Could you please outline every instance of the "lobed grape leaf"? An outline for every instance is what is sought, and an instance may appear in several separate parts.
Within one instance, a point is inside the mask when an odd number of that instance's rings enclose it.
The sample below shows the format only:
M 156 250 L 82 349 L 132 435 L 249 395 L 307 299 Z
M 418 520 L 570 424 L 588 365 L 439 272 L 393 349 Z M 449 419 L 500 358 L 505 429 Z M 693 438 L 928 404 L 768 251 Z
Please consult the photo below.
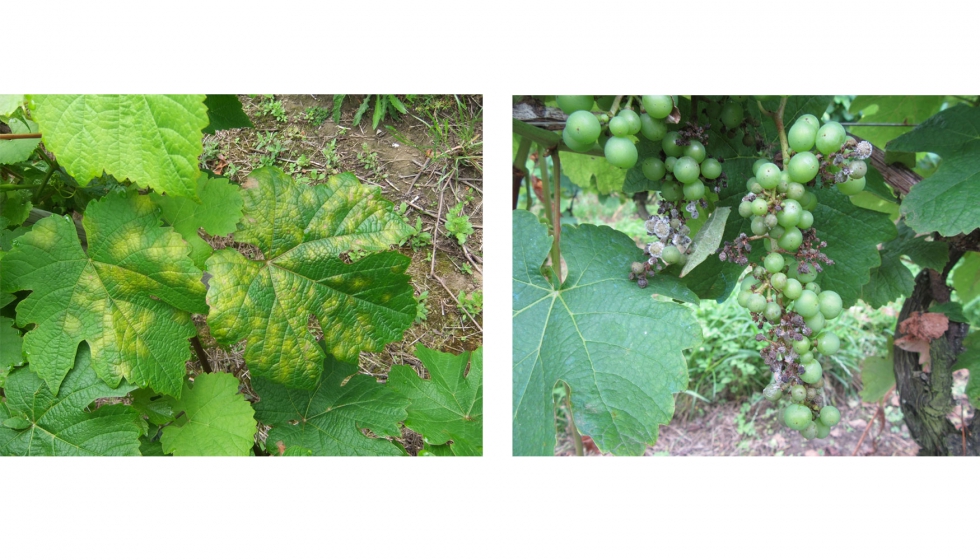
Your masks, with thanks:
M 938 232 L 947 237 L 969 232 L 980 227 L 980 108 L 963 105 L 957 105 L 933 116 L 908 133 L 888 142 L 886 149 L 907 152 L 933 152 L 943 158 L 937 171 L 914 186 L 902 202 L 901 211 L 910 227 L 920 233 Z
M 952 284 L 962 302 L 969 303 L 980 296 L 980 254 L 973 252 L 968 252 L 962 258 L 960 263 L 955 267 L 952 277 Z
M 916 237 L 916 233 L 902 222 L 899 226 L 897 237 L 884 244 L 880 253 L 880 266 L 870 269 L 870 281 L 862 287 L 861 298 L 876 309 L 900 297 L 911 295 L 914 288 L 914 279 L 912 273 L 901 260 L 902 255 L 906 255 L 919 266 L 930 268 L 941 271 L 948 260 L 948 245 L 943 242 L 931 242 L 921 237 Z
M 22 337 L 20 332 L 14 326 L 14 319 L 6 317 L 0 317 L 0 387 L 4 386 L 6 378 L 12 369 L 17 366 L 23 365 L 25 361 L 22 350 Z
M 9 164 L 22 162 L 28 160 L 41 141 L 38 137 L 33 139 L 0 140 L 0 164 Z M 11 129 L 11 134 L 25 134 L 38 132 L 38 128 L 37 124 L 30 120 L 17 118 L 11 118 L 5 121 Z
M 0 94 L 0 117 L 6 117 L 17 111 L 17 109 L 21 107 L 24 102 L 24 94 Z
M 902 123 L 912 125 L 920 124 L 938 111 L 944 103 L 944 96 L 905 95 L 901 96 L 858 96 L 853 99 L 849 109 L 852 114 L 863 112 L 862 117 L 858 122 L 863 124 L 874 123 Z M 906 129 L 894 126 L 860 126 L 860 137 L 870 142 L 877 148 L 883 149 L 889 141 L 901 135 Z
M 871 356 L 866 358 L 862 363 L 860 373 L 863 387 L 859 394 L 863 401 L 871 403 L 877 402 L 883 398 L 891 388 L 895 386 L 896 381 L 894 371 L 894 345 L 890 336 L 886 343 L 888 354 L 884 357 Z
M 954 367 L 957 369 L 964 368 L 969 370 L 969 377 L 966 389 L 966 395 L 973 407 L 980 408 L 980 331 L 974 330 L 963 340 L 964 350 L 958 357 Z
M 202 175 L 198 181 L 196 193 L 200 203 L 187 197 L 164 196 L 154 193 L 150 193 L 150 198 L 161 208 L 163 220 L 172 226 L 190 245 L 190 256 L 196 267 L 204 269 L 207 258 L 213 253 L 213 248 L 198 235 L 199 228 L 211 235 L 227 235 L 235 231 L 236 225 L 241 218 L 243 201 L 239 186 L 221 178 L 212 178 Z
M 213 134 L 218 130 L 241 128 L 254 128 L 253 124 L 249 118 L 244 112 L 240 101 L 236 95 L 228 94 L 215 95 L 210 94 L 205 97 L 204 102 L 207 108 L 208 126 L 202 131 L 206 134 Z
M 195 191 L 200 171 L 197 161 L 203 151 L 202 130 L 209 123 L 203 95 L 36 95 L 34 116 L 42 132 L 46 147 L 57 155 L 58 162 L 82 185 L 106 172 L 120 179 L 128 179 L 144 187 L 176 196 L 196 197 Z
M 272 426 L 267 439 L 267 445 L 271 451 L 279 446 L 280 454 L 289 455 L 294 448 L 320 456 L 395 456 L 405 454 L 401 448 L 383 437 L 401 437 L 399 423 L 406 418 L 407 399 L 369 376 L 358 374 L 356 365 L 328 355 L 322 365 L 323 374 L 312 390 L 291 389 L 259 377 L 252 378 L 252 387 L 261 399 L 255 406 L 256 418 L 264 424 Z M 367 428 L 379 438 L 369 437 L 360 432 Z
M 89 405 L 99 398 L 122 397 L 135 388 L 124 382 L 113 389 L 97 377 L 88 346 L 82 344 L 74 361 L 74 367 L 65 377 L 57 393 L 53 392 L 47 383 L 24 366 L 11 373 L 4 388 L 6 401 L 0 404 L 0 455 L 53 455 L 68 456 L 91 455 L 139 455 L 139 434 L 138 415 L 132 408 L 124 405 L 103 406 L 93 410 L 88 410 Z
M 423 436 L 426 448 L 430 453 L 463 456 L 482 456 L 483 422 L 482 348 L 457 355 L 435 351 L 417 344 L 415 354 L 429 373 L 429 379 L 423 379 L 409 366 L 393 366 L 386 382 L 390 388 L 406 397 L 409 401 L 405 426 Z M 468 376 L 465 370 L 470 366 Z M 440 447 L 435 452 L 432 447 Z
M 17 305 L 17 324 L 22 327 L 37 325 L 24 336 L 24 350 L 32 371 L 38 374 L 56 392 L 67 372 L 71 369 L 79 342 L 88 341 L 96 373 L 111 386 L 117 386 L 122 379 L 172 395 L 178 395 L 190 352 L 187 339 L 197 334 L 189 312 L 206 313 L 202 275 L 187 256 L 187 245 L 179 235 L 161 225 L 158 210 L 148 198 L 132 194 L 115 194 L 90 203 L 81 222 L 87 234 L 88 252 L 84 251 L 73 223 L 68 217 L 54 215 L 36 222 L 31 231 L 15 240 L 13 250 L 4 256 L 0 288 L 6 292 L 31 289 L 32 293 Z
M 854 305 L 862 293 L 862 287 L 871 280 L 871 271 L 882 264 L 877 245 L 896 237 L 897 229 L 885 214 L 854 206 L 847 197 L 834 189 L 821 189 L 813 192 L 818 196 L 818 205 L 812 212 L 814 217 L 813 224 L 819 239 L 827 243 L 827 247 L 821 250 L 836 264 L 824 266 L 817 280 L 822 289 L 836 291 L 841 297 L 845 308 Z
M 561 164 L 562 172 L 577 185 L 583 188 L 594 188 L 601 194 L 608 194 L 622 190 L 627 171 L 609 164 L 605 157 L 592 155 L 564 152 L 561 155 Z
M 569 273 L 559 290 L 553 288 L 540 270 L 552 243 L 545 226 L 527 211 L 514 211 L 513 260 L 513 354 L 514 358 L 513 409 L 514 455 L 552 455 L 555 449 L 555 426 L 552 391 L 559 380 L 569 384 L 576 425 L 581 433 L 591 436 L 600 449 L 618 454 L 640 454 L 657 440 L 659 425 L 669 423 L 674 409 L 674 393 L 686 389 L 688 378 L 682 350 L 694 346 L 700 339 L 700 329 L 691 311 L 679 304 L 657 301 L 626 278 L 631 262 L 642 259 L 641 252 L 629 237 L 608 227 L 586 225 L 564 228 L 560 246 Z M 659 275 L 650 280 L 651 289 L 656 279 L 670 278 Z
M 281 170 L 265 167 L 252 172 L 244 184 L 244 217 L 234 238 L 258 247 L 265 259 L 252 261 L 231 248 L 217 251 L 206 262 L 212 277 L 207 295 L 211 308 L 208 320 L 212 335 L 220 342 L 228 345 L 247 338 L 245 360 L 253 376 L 272 378 L 291 387 L 313 389 L 320 375 L 324 353 L 307 327 L 311 316 L 316 316 L 323 333 L 327 351 L 341 359 L 354 360 L 361 351 L 378 351 L 388 342 L 397 340 L 415 319 L 416 305 L 408 276 L 403 273 L 411 260 L 397 253 L 376 253 L 351 264 L 344 263 L 338 255 L 351 250 L 380 251 L 398 242 L 414 230 L 395 213 L 392 204 L 359 183 L 351 173 L 333 176 L 326 185 L 299 187 Z
M 173 423 L 163 428 L 160 440 L 164 453 L 180 456 L 248 456 L 254 442 L 254 436 L 257 430 L 253 409 L 239 390 L 239 380 L 231 373 L 207 373 L 199 375 L 185 387 L 179 399 L 172 399 L 171 405 L 175 418 Z

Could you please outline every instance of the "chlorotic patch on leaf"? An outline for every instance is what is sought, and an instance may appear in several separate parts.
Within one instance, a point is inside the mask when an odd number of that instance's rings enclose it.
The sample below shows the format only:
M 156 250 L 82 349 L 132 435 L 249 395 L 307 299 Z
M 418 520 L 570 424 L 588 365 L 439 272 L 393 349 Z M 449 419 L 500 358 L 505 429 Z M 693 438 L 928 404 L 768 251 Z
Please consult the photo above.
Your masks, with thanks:
M 46 455 L 69 456 L 92 455 L 139 455 L 139 440 L 140 430 L 136 410 L 124 405 L 111 405 L 87 410 L 96 399 L 124 396 L 135 387 L 124 383 L 113 389 L 97 377 L 88 346 L 83 344 L 79 349 L 73 368 L 65 377 L 58 392 L 54 393 L 46 383 L 26 367 L 21 367 L 11 373 L 4 388 L 6 401 L 0 404 L 0 455 Z
M 245 359 L 253 376 L 267 377 L 291 387 L 311 389 L 317 384 L 325 354 L 308 329 L 311 314 L 317 318 L 323 334 L 327 352 L 343 360 L 354 360 L 361 351 L 379 351 L 386 343 L 399 339 L 416 317 L 416 304 L 408 276 L 404 273 L 411 259 L 394 252 L 374 254 L 348 265 L 338 257 L 351 250 L 380 251 L 401 240 L 413 231 L 394 211 L 392 204 L 360 184 L 352 174 L 333 176 L 327 185 L 297 186 L 290 177 L 278 169 L 266 167 L 255 170 L 244 184 L 244 217 L 234 239 L 257 246 L 265 260 L 249 260 L 231 248 L 215 252 L 206 262 L 212 277 L 207 295 L 211 308 L 208 320 L 212 335 L 221 343 L 231 344 L 247 338 Z
M 292 450 L 299 447 L 299 453 L 321 456 L 396 456 L 405 454 L 401 448 L 383 437 L 401 437 L 399 423 L 405 420 L 408 399 L 366 375 L 358 374 L 356 364 L 340 361 L 328 355 L 323 365 L 323 374 L 312 390 L 289 389 L 277 383 L 260 378 L 253 378 L 252 387 L 261 399 L 255 406 L 256 418 L 264 424 L 272 426 L 268 434 L 267 446 L 271 454 L 292 455 Z M 377 437 L 369 437 L 360 431 L 368 429 Z
M 34 116 L 40 128 L 46 147 L 57 155 L 58 162 L 82 185 L 106 172 L 120 179 L 128 179 L 144 187 L 176 196 L 196 197 L 195 191 L 200 171 L 197 161 L 202 152 L 202 129 L 209 124 L 203 95 L 36 95 Z
M 483 429 L 482 388 L 482 349 L 457 355 L 440 352 L 418 345 L 415 353 L 429 374 L 430 379 L 423 379 L 409 366 L 393 366 L 388 377 L 388 386 L 410 400 L 404 425 L 423 436 L 426 448 L 434 455 L 444 451 L 449 455 L 466 456 L 482 456 Z M 432 447 L 447 447 L 432 453 Z M 470 372 L 466 376 L 467 365 Z
M 234 375 L 227 373 L 210 373 L 198 375 L 191 385 L 185 388 L 179 399 L 174 399 L 171 406 L 175 417 L 174 423 L 164 428 L 160 439 L 164 453 L 179 456 L 247 456 L 254 443 L 254 436 L 257 430 L 253 409 L 239 390 L 239 381 Z
M 17 326 L 37 325 L 25 334 L 23 348 L 31 368 L 55 392 L 72 366 L 79 342 L 88 341 L 95 371 L 112 387 L 124 380 L 171 395 L 178 395 L 190 352 L 187 339 L 197 334 L 189 312 L 203 313 L 207 311 L 202 274 L 188 258 L 186 242 L 170 228 L 161 227 L 158 211 L 148 198 L 132 194 L 109 196 L 89 203 L 82 223 L 87 234 L 88 251 L 83 250 L 73 222 L 65 216 L 51 216 L 36 222 L 31 231 L 15 240 L 13 249 L 4 256 L 0 288 L 6 292 L 31 289 L 32 293 L 17 305 Z
M 555 385 L 562 380 L 571 387 L 571 399 L 575 421 L 580 433 L 591 436 L 601 450 L 618 454 L 639 455 L 657 440 L 659 425 L 669 423 L 674 411 L 674 394 L 687 388 L 688 379 L 686 364 L 682 351 L 700 342 L 700 327 L 690 310 L 678 304 L 657 301 L 626 278 L 630 263 L 643 257 L 631 238 L 608 227 L 585 225 L 562 229 L 561 249 L 569 274 L 559 290 L 554 289 L 540 270 L 552 243 L 545 226 L 527 211 L 514 211 L 513 258 L 513 438 L 515 455 L 551 455 L 554 451 L 556 430 L 552 395 Z

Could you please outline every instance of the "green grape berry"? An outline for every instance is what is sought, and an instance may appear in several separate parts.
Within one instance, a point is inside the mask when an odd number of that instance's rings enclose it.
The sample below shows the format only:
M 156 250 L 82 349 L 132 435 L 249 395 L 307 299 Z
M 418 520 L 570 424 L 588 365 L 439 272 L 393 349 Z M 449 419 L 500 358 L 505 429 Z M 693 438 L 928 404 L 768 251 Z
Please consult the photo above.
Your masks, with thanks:
M 784 259 L 782 255 L 778 253 L 769 253 L 764 260 L 764 267 L 771 273 L 776 273 L 781 272 L 785 265 Z
M 601 111 L 607 111 L 611 110 L 611 109 L 616 97 L 615 95 L 606 95 L 604 96 L 597 96 L 595 99 L 595 103 Z
M 597 117 L 589 111 L 576 111 L 569 116 L 566 122 L 565 129 L 569 131 L 569 137 L 581 144 L 586 144 L 590 145 L 598 140 L 601 130 L 601 126 Z
M 809 229 L 813 224 L 813 214 L 807 210 L 802 210 L 799 221 L 797 224 L 797 227 L 802 230 Z
M 674 166 L 679 158 L 672 156 L 670 156 L 664 159 L 665 164 L 665 168 L 667 172 L 673 172 Z
M 827 426 L 821 422 L 814 422 L 817 426 L 817 438 L 820 439 L 826 438 L 830 434 L 831 427 Z
M 818 435 L 818 422 L 812 422 L 801 431 L 800 430 L 800 434 L 804 439 L 809 440 L 815 439 Z
M 662 140 L 661 145 L 664 152 L 667 156 L 677 157 L 678 158 L 683 156 L 684 146 L 678 145 L 677 141 L 681 139 L 680 134 L 676 131 L 671 131 L 666 134 Z
M 757 198 L 751 202 L 752 209 L 752 213 L 757 216 L 765 215 L 768 211 L 768 204 L 766 200 L 762 198 Z
M 818 296 L 820 311 L 826 319 L 834 319 L 839 316 L 842 310 L 842 300 L 838 293 L 830 290 L 823 290 Z
M 725 127 L 729 129 L 734 129 L 740 125 L 744 117 L 744 110 L 738 103 L 728 102 L 722 109 L 720 116 L 720 118 Z
M 804 373 L 800 374 L 800 380 L 808 384 L 816 383 L 822 376 L 822 368 L 819 362 L 815 360 L 807 363 L 803 364 L 804 369 Z
M 595 142 L 589 143 L 581 143 L 572 136 L 573 134 L 570 129 L 566 127 L 562 132 L 562 139 L 565 145 L 574 151 L 580 153 L 590 151 L 595 144 Z
M 866 185 L 866 177 L 856 178 L 851 177 L 843 183 L 839 183 L 836 185 L 838 190 L 843 194 L 850 196 L 863 191 Z
M 803 210 L 801 205 L 795 200 L 790 199 L 782 201 L 783 210 L 776 214 L 778 222 L 778 224 L 786 228 L 797 226 L 801 218 Z
M 840 340 L 838 336 L 831 332 L 824 332 L 819 335 L 817 339 L 817 349 L 821 354 L 830 356 L 835 354 L 839 351 L 840 345 Z
M 764 189 L 768 190 L 773 189 L 778 185 L 780 178 L 781 171 L 774 163 L 767 163 L 760 166 L 755 176 Z
M 683 190 L 685 200 L 698 200 L 705 196 L 705 188 L 703 183 L 699 180 L 695 179 L 694 182 L 684 185 Z
M 800 340 L 792 342 L 792 347 L 795 352 L 801 356 L 809 352 L 811 345 L 809 338 L 804 337 Z
M 564 96 L 560 95 L 555 97 L 559 108 L 565 113 L 569 115 L 577 111 L 590 111 L 594 103 L 594 99 L 592 95 L 568 95 Z
M 722 172 L 722 167 L 718 160 L 712 158 L 708 158 L 701 162 L 700 168 L 702 176 L 710 180 L 718 179 Z
M 764 311 L 767 305 L 766 297 L 760 294 L 752 293 L 749 297 L 747 301 L 747 307 L 749 311 L 756 313 L 760 313 Z
M 771 162 L 766 159 L 760 158 L 753 162 L 752 171 L 752 175 L 755 176 L 758 172 L 758 171 L 761 166 Z
M 690 157 L 700 164 L 706 157 L 706 150 L 703 144 L 697 140 L 691 139 L 686 147 L 684 147 L 684 154 L 686 157 Z
M 791 180 L 798 183 L 804 184 L 814 179 L 819 171 L 819 161 L 813 153 L 808 151 L 804 151 L 793 155 L 787 167 Z
M 774 289 L 782 291 L 786 286 L 788 281 L 788 277 L 783 272 L 778 272 L 772 275 L 770 279 L 770 283 Z
M 681 185 L 675 181 L 663 181 L 661 189 L 661 198 L 667 201 L 673 202 L 679 200 L 683 194 Z
M 677 159 L 673 167 L 673 173 L 676 179 L 682 183 L 689 184 L 697 181 L 700 174 L 700 167 L 697 161 L 693 158 L 689 156 L 684 156 Z
M 810 329 L 813 334 L 820 332 L 824 327 L 826 323 L 826 319 L 821 313 L 817 312 L 816 314 L 810 317 L 804 319 L 805 323 Z
M 797 152 L 804 152 L 813 148 L 815 142 L 818 128 L 800 119 L 798 119 L 791 127 L 787 135 L 787 137 L 790 147 Z
M 753 215 L 752 210 L 752 203 L 744 200 L 739 203 L 738 212 L 741 217 L 746 218 Z
M 864 178 L 867 172 L 867 164 L 862 160 L 856 160 L 849 163 L 850 174 L 849 177 L 853 179 L 859 179 Z
M 768 302 L 762 314 L 770 321 L 773 322 L 778 322 L 782 315 L 782 309 L 778 303 L 772 302 Z
M 796 227 L 789 227 L 781 237 L 779 238 L 778 245 L 783 249 L 790 252 L 796 252 L 796 251 L 802 243 L 802 232 Z
M 666 118 L 673 111 L 673 101 L 671 96 L 663 95 L 644 95 L 641 100 L 644 110 L 652 117 L 658 119 Z
M 643 175 L 648 179 L 652 181 L 658 181 L 666 175 L 666 170 L 664 162 L 655 157 L 649 157 L 643 160 L 641 168 Z
M 629 135 L 630 125 L 629 121 L 621 115 L 618 115 L 611 118 L 608 126 L 610 132 L 613 136 L 621 138 Z
M 803 287 L 801 283 L 795 279 L 791 278 L 787 280 L 786 288 L 784 288 L 783 293 L 786 297 L 792 300 L 795 300 L 801 296 L 803 291 Z
M 830 428 L 840 422 L 841 416 L 840 410 L 831 405 L 825 405 L 820 410 L 819 419 L 820 417 L 820 423 Z
M 622 109 L 616 116 L 625 119 L 628 124 L 628 134 L 633 135 L 640 133 L 642 125 L 639 115 L 634 111 L 630 109 Z
M 788 184 L 786 193 L 788 198 L 793 200 L 800 201 L 806 193 L 805 187 L 798 183 L 792 182 Z
M 660 142 L 667 133 L 666 123 L 664 121 L 651 118 L 649 114 L 645 113 L 640 116 L 641 124 L 641 134 L 648 139 L 654 142 Z
M 831 121 L 824 125 L 818 130 L 815 145 L 818 151 L 825 156 L 840 150 L 846 139 L 846 132 L 841 124 Z
M 787 427 L 799 431 L 805 429 L 812 421 L 812 414 L 809 408 L 803 405 L 797 404 L 789 404 L 783 412 L 783 419 Z
M 676 246 L 669 245 L 662 250 L 661 257 L 665 263 L 670 264 L 675 264 L 680 260 L 681 254 L 679 250 Z
M 608 140 L 604 149 L 604 153 L 607 160 L 613 166 L 624 169 L 630 169 L 637 163 L 638 155 L 636 147 L 629 139 L 617 137 L 613 137 Z
M 794 306 L 794 310 L 800 315 L 805 318 L 811 317 L 817 314 L 819 310 L 818 296 L 814 293 L 812 291 L 804 289 L 796 300 Z
M 805 387 L 801 385 L 794 385 L 791 389 L 790 394 L 791 400 L 796 403 L 801 403 L 805 400 L 807 395 L 807 391 Z

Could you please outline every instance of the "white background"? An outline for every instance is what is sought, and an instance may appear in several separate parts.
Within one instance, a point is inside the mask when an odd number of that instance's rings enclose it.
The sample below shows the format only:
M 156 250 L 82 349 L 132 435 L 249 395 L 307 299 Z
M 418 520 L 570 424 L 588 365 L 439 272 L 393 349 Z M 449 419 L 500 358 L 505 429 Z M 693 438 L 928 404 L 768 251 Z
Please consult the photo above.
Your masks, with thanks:
M 978 459 L 884 458 L 649 458 L 571 459 L 510 457 L 510 216 L 510 95 L 524 93 L 615 93 L 727 94 L 778 93 L 976 94 L 980 90 L 975 55 L 975 11 L 944 0 L 904 6 L 898 2 L 756 3 L 712 2 L 343 2 L 169 2 L 104 2 L 101 14 L 83 2 L 16 3 L 3 6 L 1 92 L 336 93 L 480 93 L 485 95 L 485 457 L 466 459 L 1 459 L 0 472 L 0 558 L 123 557 L 177 558 L 420 557 L 430 558 L 649 557 L 840 556 L 950 557 L 957 552 L 976 553 L 976 506 L 980 491 Z

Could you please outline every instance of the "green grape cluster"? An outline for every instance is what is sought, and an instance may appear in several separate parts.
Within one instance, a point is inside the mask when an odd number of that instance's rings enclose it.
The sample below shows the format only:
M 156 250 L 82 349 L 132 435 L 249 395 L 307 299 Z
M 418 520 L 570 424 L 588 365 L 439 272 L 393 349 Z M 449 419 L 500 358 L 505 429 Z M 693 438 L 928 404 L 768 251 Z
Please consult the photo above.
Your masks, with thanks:
M 767 159 L 756 160 L 746 186 L 748 192 L 737 209 L 741 217 L 750 219 L 751 237 L 742 232 L 734 242 L 726 243 L 719 257 L 745 266 L 749 263 L 746 254 L 751 252 L 751 241 L 761 239 L 767 255 L 742 282 L 736 301 L 750 312 L 762 331 L 756 338 L 768 343 L 760 353 L 773 374 L 772 381 L 764 390 L 764 397 L 774 403 L 788 396 L 789 402 L 779 417 L 784 425 L 798 431 L 807 439 L 826 437 L 840 418 L 839 409 L 823 402 L 823 371 L 817 355 L 831 356 L 840 349 L 840 338 L 825 329 L 827 321 L 835 319 L 842 312 L 842 299 L 836 292 L 822 289 L 817 280 L 823 266 L 835 264 L 822 251 L 827 245 L 817 237 L 813 224 L 817 199 L 812 190 L 833 183 L 844 194 L 854 194 L 864 188 L 865 159 L 870 156 L 870 145 L 848 138 L 840 124 L 831 122 L 821 126 L 814 115 L 803 115 L 790 129 L 787 138 L 793 154 L 783 169 Z

